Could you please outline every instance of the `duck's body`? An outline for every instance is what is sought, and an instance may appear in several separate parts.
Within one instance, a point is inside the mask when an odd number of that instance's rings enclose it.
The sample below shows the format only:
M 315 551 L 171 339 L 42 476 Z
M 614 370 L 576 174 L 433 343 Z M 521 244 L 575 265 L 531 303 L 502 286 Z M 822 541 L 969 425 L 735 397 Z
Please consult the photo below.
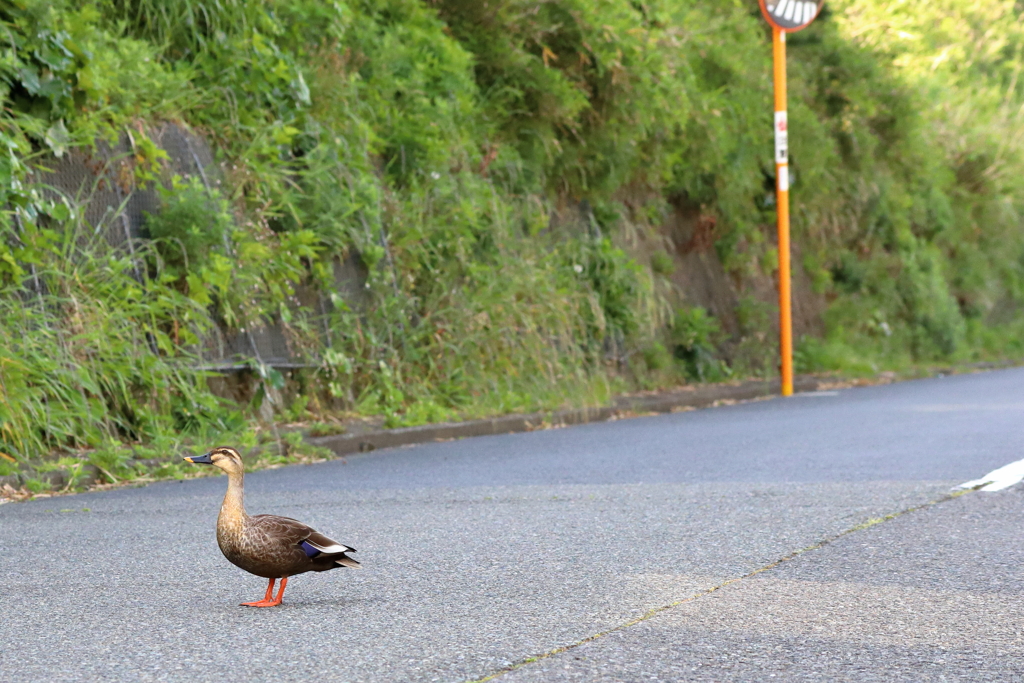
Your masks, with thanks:
M 359 566 L 356 561 L 343 555 L 355 550 L 336 542 L 294 519 L 272 515 L 245 516 L 241 524 L 223 523 L 223 511 L 217 527 L 218 545 L 227 559 L 237 566 L 255 575 L 270 579 L 284 578 L 311 571 L 326 571 L 342 566 Z
M 263 600 L 245 605 L 262 607 L 280 604 L 288 577 L 311 571 L 327 571 L 341 566 L 358 567 L 359 563 L 345 554 L 355 550 L 337 542 L 294 519 L 273 515 L 248 516 L 244 507 L 244 471 L 240 457 L 234 449 L 223 447 L 201 456 L 184 458 L 190 462 L 214 465 L 225 471 L 229 476 L 228 488 L 217 520 L 217 540 L 221 551 L 230 562 L 253 574 L 270 580 L 266 596 Z M 279 578 L 282 582 L 278 596 L 272 599 L 274 583 Z

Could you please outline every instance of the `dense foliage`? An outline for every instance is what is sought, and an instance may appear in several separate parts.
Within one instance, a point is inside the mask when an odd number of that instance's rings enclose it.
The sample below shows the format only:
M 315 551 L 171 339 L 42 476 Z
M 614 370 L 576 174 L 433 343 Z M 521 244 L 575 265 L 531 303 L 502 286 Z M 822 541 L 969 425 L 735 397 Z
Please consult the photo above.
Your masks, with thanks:
M 276 319 L 315 371 L 300 378 L 308 390 L 288 418 L 340 410 L 387 415 L 389 425 L 602 400 L 613 390 L 772 371 L 771 305 L 752 292 L 774 269 L 769 36 L 754 0 L 499 0 L 219 0 L 7 0 L 1 3 L 0 189 L 6 208 L 0 232 L 0 451 L 18 458 L 125 442 L 157 443 L 243 427 L 250 409 L 215 399 L 195 358 L 199 343 L 215 324 L 238 330 Z M 876 369 L 920 361 L 1021 353 L 1024 249 L 1020 107 L 1024 104 L 1021 15 L 1013 0 L 831 0 L 822 18 L 789 41 L 794 215 L 799 266 L 828 305 L 824 338 L 804 338 L 798 354 L 802 369 Z M 75 198 L 56 199 L 32 183 L 34 166 L 130 133 L 132 186 L 160 185 L 164 209 L 148 221 L 149 239 L 129 253 L 95 239 Z M 715 252 L 741 294 L 740 330 L 731 336 L 673 285 L 674 258 L 661 249 L 663 228 L 682 207 L 708 217 Z M 161 120 L 183 122 L 214 143 L 227 178 L 223 192 L 192 179 L 166 178 L 166 155 L 146 135 Z M 365 267 L 367 296 L 356 302 L 333 281 L 334 264 L 347 259 Z M 282 387 L 281 373 L 253 362 L 258 402 Z M 294 306 L 297 286 L 325 291 L 333 305 L 327 312 Z

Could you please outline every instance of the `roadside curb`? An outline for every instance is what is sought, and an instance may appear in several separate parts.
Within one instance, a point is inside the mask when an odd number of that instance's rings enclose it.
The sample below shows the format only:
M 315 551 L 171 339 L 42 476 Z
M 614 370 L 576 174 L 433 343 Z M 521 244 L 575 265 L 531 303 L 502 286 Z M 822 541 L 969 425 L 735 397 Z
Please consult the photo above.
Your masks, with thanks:
M 493 418 L 398 428 L 374 427 L 342 434 L 319 437 L 304 436 L 307 444 L 330 450 L 336 457 L 382 449 L 473 437 L 528 432 L 542 429 L 608 421 L 627 417 L 709 407 L 717 404 L 737 402 L 771 397 L 779 394 L 779 384 L 777 380 L 752 380 L 731 384 L 693 385 L 670 391 L 617 397 L 611 406 L 506 415 Z M 102 481 L 100 469 L 90 464 L 84 464 L 76 476 L 63 469 L 37 471 L 30 467 L 14 475 L 0 476 L 0 495 L 9 486 L 11 494 L 33 478 L 49 483 L 51 493 L 76 485 L 90 487 Z M 798 376 L 793 383 L 796 392 L 814 391 L 835 381 L 811 376 Z M 160 461 L 137 460 L 132 463 L 151 467 Z
M 388 429 L 375 425 L 361 425 L 346 433 L 320 437 L 305 436 L 304 443 L 329 450 L 337 457 L 389 448 L 483 436 L 519 433 L 647 415 L 689 410 L 780 396 L 780 381 L 775 380 L 750 380 L 736 383 L 687 386 L 670 391 L 618 396 L 610 406 L 508 415 L 485 419 Z M 20 489 L 31 477 L 45 482 L 52 488 L 42 496 L 64 493 L 72 486 L 92 488 L 101 481 L 101 472 L 95 465 L 84 463 L 75 476 L 63 469 L 39 471 L 30 466 L 15 474 L 0 477 L 0 504 L 25 495 Z M 893 372 L 885 372 L 869 380 L 848 380 L 834 376 L 800 375 L 793 380 L 795 393 L 804 393 L 835 388 L 905 381 L 913 377 L 899 377 Z M 928 375 L 939 376 L 1023 366 L 1021 361 L 974 362 L 957 367 L 932 368 Z M 159 465 L 159 460 L 134 460 L 129 464 L 147 466 Z
M 779 393 L 779 380 L 750 380 L 736 384 L 699 385 L 669 392 L 617 397 L 611 406 L 509 415 L 486 419 L 389 429 L 311 438 L 305 439 L 309 444 L 330 450 L 337 456 L 341 456 L 387 448 L 473 437 L 527 432 L 545 428 L 576 425 L 605 421 L 633 415 L 668 413 L 682 410 L 703 408 L 724 402 L 736 402 L 770 397 Z M 829 381 L 811 376 L 800 376 L 794 380 L 794 390 L 799 393 L 817 390 Z

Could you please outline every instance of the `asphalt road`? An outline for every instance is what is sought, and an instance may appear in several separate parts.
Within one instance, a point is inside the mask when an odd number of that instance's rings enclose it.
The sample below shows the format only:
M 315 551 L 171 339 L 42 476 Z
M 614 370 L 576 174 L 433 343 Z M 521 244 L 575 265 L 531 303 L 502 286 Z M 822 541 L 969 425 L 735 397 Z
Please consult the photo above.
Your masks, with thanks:
M 226 481 L 218 477 L 0 506 L 0 681 L 473 681 L 496 675 L 500 681 L 875 680 L 1024 680 L 1024 486 L 947 498 L 951 487 L 1024 457 L 1024 369 L 1016 369 L 819 394 L 540 432 L 425 445 L 252 474 L 246 478 L 248 510 L 295 516 L 354 548 L 365 568 L 296 577 L 279 608 L 256 610 L 236 604 L 261 597 L 266 583 L 227 564 L 218 551 L 212 529 Z

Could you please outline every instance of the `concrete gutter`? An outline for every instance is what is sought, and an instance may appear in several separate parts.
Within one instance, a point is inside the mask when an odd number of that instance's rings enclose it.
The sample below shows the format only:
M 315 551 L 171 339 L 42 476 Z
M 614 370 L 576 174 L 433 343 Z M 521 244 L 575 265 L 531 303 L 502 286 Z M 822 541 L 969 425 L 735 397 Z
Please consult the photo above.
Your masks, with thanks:
M 312 445 L 328 449 L 338 456 L 387 448 L 472 437 L 527 432 L 540 429 L 605 421 L 648 414 L 667 413 L 779 396 L 779 379 L 769 380 L 752 380 L 727 384 L 693 385 L 671 391 L 621 396 L 614 399 L 612 406 L 509 415 L 486 419 L 389 429 L 382 427 L 379 420 L 347 424 L 347 433 L 320 437 L 306 436 L 305 441 Z M 70 487 L 72 482 L 77 486 L 92 486 L 101 480 L 99 469 L 83 462 L 82 470 L 73 481 L 70 473 L 64 470 L 39 472 L 29 465 L 16 474 L 0 477 L 0 502 L 6 502 L 4 487 L 18 489 L 31 477 L 47 482 L 55 492 Z M 794 381 L 794 392 L 802 393 L 834 388 L 901 381 L 895 372 L 885 372 L 872 379 L 851 382 L 835 377 L 797 376 Z M 942 374 L 970 371 L 979 371 L 1019 366 L 1019 361 L 973 363 L 937 371 Z M 137 460 L 130 463 L 148 467 L 160 464 L 160 460 Z
M 779 395 L 779 380 L 749 380 L 735 384 L 698 385 L 669 392 L 617 397 L 612 406 L 508 415 L 487 419 L 435 424 L 393 429 L 378 429 L 305 439 L 312 445 L 329 449 L 339 456 L 385 448 L 471 437 L 526 432 L 546 428 L 606 421 L 641 414 L 664 413 L 708 407 L 718 404 L 766 398 Z M 793 388 L 798 392 L 818 391 L 828 381 L 810 376 L 797 377 Z
M 305 437 L 306 443 L 328 449 L 338 456 L 386 448 L 471 437 L 525 432 L 554 427 L 606 421 L 631 416 L 700 408 L 722 403 L 766 398 L 779 393 L 779 381 L 756 380 L 732 384 L 697 385 L 668 392 L 617 397 L 611 406 L 509 415 L 486 419 L 387 429 L 378 421 L 348 423 L 346 433 L 320 437 Z M 4 500 L 5 487 L 11 487 L 9 494 L 22 487 L 29 478 L 44 481 L 51 487 L 51 492 L 68 488 L 72 485 L 90 487 L 102 481 L 101 472 L 93 465 L 83 462 L 81 471 L 74 477 L 64 469 L 39 472 L 30 465 L 13 475 L 0 476 L 0 500 Z M 797 377 L 794 387 L 797 392 L 815 391 L 826 381 L 813 377 Z M 159 460 L 134 460 L 128 464 L 149 467 L 161 464 Z

